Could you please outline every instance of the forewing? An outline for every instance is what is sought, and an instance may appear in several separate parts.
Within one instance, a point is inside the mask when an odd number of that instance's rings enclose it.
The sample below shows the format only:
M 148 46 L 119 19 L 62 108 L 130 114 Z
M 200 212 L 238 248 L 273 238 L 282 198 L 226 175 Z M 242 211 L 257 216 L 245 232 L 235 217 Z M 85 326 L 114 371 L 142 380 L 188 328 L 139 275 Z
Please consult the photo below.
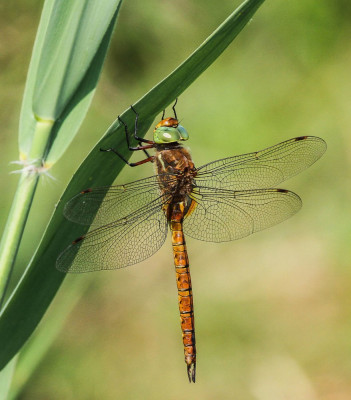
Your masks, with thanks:
M 79 273 L 103 270 L 117 269 L 138 263 L 153 255 L 163 244 L 167 235 L 167 221 L 164 213 L 159 203 L 154 203 L 123 219 L 91 231 L 86 235 L 76 240 L 60 254 L 56 264 L 57 269 L 63 272 Z
M 196 181 L 199 186 L 236 190 L 242 190 L 257 189 L 273 187 L 308 168 L 322 156 L 326 149 L 326 144 L 323 139 L 311 136 L 305 136 L 292 139 L 260 151 L 227 158 L 215 161 L 198 168 L 198 173 L 196 177 Z
M 146 206 L 161 197 L 159 185 L 159 175 L 157 175 L 123 185 L 95 188 L 85 190 L 78 194 L 65 204 L 64 214 L 66 218 L 76 223 L 87 225 L 97 225 L 99 226 L 106 225 L 119 220 Z M 167 183 L 173 183 L 176 178 L 172 175 L 163 175 L 162 178 Z
M 184 221 L 184 232 L 191 237 L 200 240 L 212 242 L 221 242 L 239 239 L 282 222 L 293 215 L 301 208 L 302 204 L 301 199 L 295 193 L 281 189 L 267 189 L 240 191 L 222 190 L 207 188 L 195 188 L 192 196 L 196 205 L 194 209 L 186 217 Z

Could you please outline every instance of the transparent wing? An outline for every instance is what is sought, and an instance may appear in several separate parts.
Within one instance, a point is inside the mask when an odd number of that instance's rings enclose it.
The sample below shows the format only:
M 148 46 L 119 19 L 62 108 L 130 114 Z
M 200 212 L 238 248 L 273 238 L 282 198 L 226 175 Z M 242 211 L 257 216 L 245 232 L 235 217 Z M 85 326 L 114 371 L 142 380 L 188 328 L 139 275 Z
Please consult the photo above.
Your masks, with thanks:
M 272 187 L 299 173 L 310 166 L 322 156 L 326 149 L 326 144 L 323 139 L 311 136 L 305 136 L 292 139 L 260 151 L 227 158 L 215 161 L 198 168 L 198 174 L 196 177 L 196 181 L 199 186 L 211 187 L 235 190 L 239 190 L 258 189 Z
M 57 260 L 56 266 L 58 270 L 65 272 L 78 273 L 121 268 L 138 263 L 151 256 L 161 247 L 164 242 L 167 235 L 167 221 L 163 211 L 161 201 L 155 201 L 154 203 L 142 208 L 129 216 L 118 221 L 101 227 L 91 231 L 86 235 L 79 238 L 75 241 L 61 253 Z
M 78 194 L 65 204 L 64 214 L 66 218 L 76 223 L 87 225 L 105 225 L 111 223 L 127 216 L 139 209 L 144 207 L 159 198 L 161 193 L 159 185 L 161 175 L 158 175 L 139 180 L 134 182 L 123 185 L 94 188 L 85 190 Z M 176 179 L 174 175 L 162 175 L 162 181 L 164 185 L 171 185 Z
M 191 237 L 200 240 L 212 242 L 221 242 L 239 239 L 261 230 L 265 229 L 281 222 L 292 216 L 301 208 L 302 204 L 301 199 L 295 193 L 281 189 L 268 189 L 241 191 L 235 191 L 206 188 L 195 188 L 192 195 L 193 199 L 196 203 L 195 209 L 187 215 L 184 221 L 184 232 Z

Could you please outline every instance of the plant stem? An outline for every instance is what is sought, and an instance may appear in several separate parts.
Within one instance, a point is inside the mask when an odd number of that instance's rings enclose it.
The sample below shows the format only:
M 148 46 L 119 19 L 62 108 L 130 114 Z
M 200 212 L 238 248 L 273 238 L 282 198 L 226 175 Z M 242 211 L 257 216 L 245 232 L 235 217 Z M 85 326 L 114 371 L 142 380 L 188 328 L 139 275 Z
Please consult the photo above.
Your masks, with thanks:
M 30 161 L 26 164 L 24 161 L 24 166 L 11 209 L 7 221 L 0 246 L 0 311 L 2 308 L 3 304 L 17 254 L 19 246 L 32 202 L 40 174 L 38 170 L 43 169 L 42 161 L 54 123 L 52 120 L 40 120 L 37 116 L 37 120 L 34 132 L 33 140 L 29 157 L 25 155 L 24 158 Z
M 23 170 L 14 199 L 8 218 L 0 245 L 0 309 L 1 311 L 6 292 L 10 279 L 14 263 L 16 257 L 23 232 L 38 181 L 39 175 L 28 170 Z

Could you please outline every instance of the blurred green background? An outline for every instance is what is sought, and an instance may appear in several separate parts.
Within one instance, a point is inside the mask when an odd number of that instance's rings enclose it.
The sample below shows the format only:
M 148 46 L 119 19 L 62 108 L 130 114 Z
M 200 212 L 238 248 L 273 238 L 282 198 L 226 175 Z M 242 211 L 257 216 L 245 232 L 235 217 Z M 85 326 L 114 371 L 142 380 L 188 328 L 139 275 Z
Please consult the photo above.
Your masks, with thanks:
M 86 288 L 84 295 L 70 314 L 57 338 L 30 378 L 19 399 L 178 399 L 182 396 L 193 399 L 286 400 L 344 400 L 351 398 L 351 271 L 350 237 L 351 87 L 350 72 L 351 4 L 345 0 L 266 1 L 251 22 L 215 64 L 208 69 L 179 99 L 178 116 L 191 135 L 189 143 L 196 166 L 226 156 L 259 150 L 295 136 L 316 134 L 328 142 L 328 151 L 320 161 L 307 171 L 281 186 L 299 193 L 305 204 L 298 215 L 280 225 L 239 241 L 225 244 L 211 244 L 188 239 L 194 294 L 198 357 L 197 384 L 189 385 L 184 364 L 171 247 L 169 240 L 156 255 L 142 263 L 122 270 L 68 277 L 41 325 L 42 335 L 72 292 Z M 100 83 L 90 111 L 73 145 L 51 171 L 55 179 L 42 178 L 26 229 L 14 279 L 23 271 L 37 245 L 57 200 L 78 165 L 114 119 L 182 61 L 220 24 L 240 1 L 185 1 L 125 1 Z M 17 167 L 8 163 L 18 159 L 17 126 L 27 70 L 43 1 L 18 0 L 0 3 L 0 40 L 1 195 L 0 226 L 4 226 L 18 178 L 8 174 Z M 121 183 L 152 174 L 152 167 L 147 165 L 136 169 L 125 169 L 117 180 Z

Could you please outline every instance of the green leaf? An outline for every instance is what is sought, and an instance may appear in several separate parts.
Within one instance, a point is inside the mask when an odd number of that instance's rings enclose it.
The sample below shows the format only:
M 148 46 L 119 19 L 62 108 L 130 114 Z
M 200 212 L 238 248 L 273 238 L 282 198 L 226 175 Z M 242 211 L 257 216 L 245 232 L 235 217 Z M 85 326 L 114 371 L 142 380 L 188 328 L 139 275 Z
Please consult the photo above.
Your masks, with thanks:
M 43 119 L 49 119 L 56 120 L 61 114 L 66 105 L 80 84 L 82 77 L 86 73 L 99 46 L 117 6 L 116 2 L 105 2 L 104 7 L 100 2 L 88 1 L 60 1 L 54 3 L 48 24 L 36 76 L 34 88 L 33 108 L 34 114 Z M 90 51 L 80 51 L 86 48 Z
M 92 0 L 73 1 L 69 0 L 47 0 L 45 3 L 34 47 L 27 79 L 20 119 L 20 131 L 19 135 L 20 155 L 22 160 L 46 157 L 48 168 L 61 156 L 76 134 L 90 104 L 101 70 L 110 39 L 120 6 L 122 0 L 111 0 L 103 2 Z M 41 122 L 46 122 L 48 126 L 46 135 L 37 132 L 37 125 Z
M 89 107 L 96 88 L 97 84 L 105 58 L 119 8 L 115 14 L 105 35 L 85 75 L 76 91 L 63 111 L 60 119 L 55 122 L 52 133 L 54 140 L 46 159 L 46 164 L 50 166 L 56 162 L 62 155 L 70 144 L 84 119 Z
M 7 365 L 0 373 L 0 399 L 3 400 L 7 399 L 10 389 L 13 377 L 17 362 L 17 357 L 11 360 Z
M 64 219 L 62 212 L 65 203 L 74 195 L 86 187 L 108 185 L 112 183 L 124 165 L 123 162 L 114 157 L 106 157 L 105 153 L 98 152 L 100 147 L 109 147 L 124 148 L 124 131 L 116 119 L 105 135 L 88 156 L 76 172 L 58 204 L 37 251 L 25 274 L 12 295 L 0 317 L 0 343 L 6 343 L 0 354 L 0 368 L 3 368 L 18 351 L 31 334 L 41 319 L 64 279 L 65 275 L 57 271 L 55 267 L 55 261 L 59 254 L 70 242 L 83 233 L 86 228 L 73 224 Z M 188 87 L 225 49 L 250 20 L 264 0 L 247 0 L 235 11 L 227 19 L 187 60 L 136 103 L 135 107 L 140 114 L 140 135 L 145 135 L 156 115 L 168 105 Z M 135 116 L 129 108 L 121 116 L 128 125 L 132 126 Z M 126 150 L 122 153 L 128 158 L 130 152 Z

